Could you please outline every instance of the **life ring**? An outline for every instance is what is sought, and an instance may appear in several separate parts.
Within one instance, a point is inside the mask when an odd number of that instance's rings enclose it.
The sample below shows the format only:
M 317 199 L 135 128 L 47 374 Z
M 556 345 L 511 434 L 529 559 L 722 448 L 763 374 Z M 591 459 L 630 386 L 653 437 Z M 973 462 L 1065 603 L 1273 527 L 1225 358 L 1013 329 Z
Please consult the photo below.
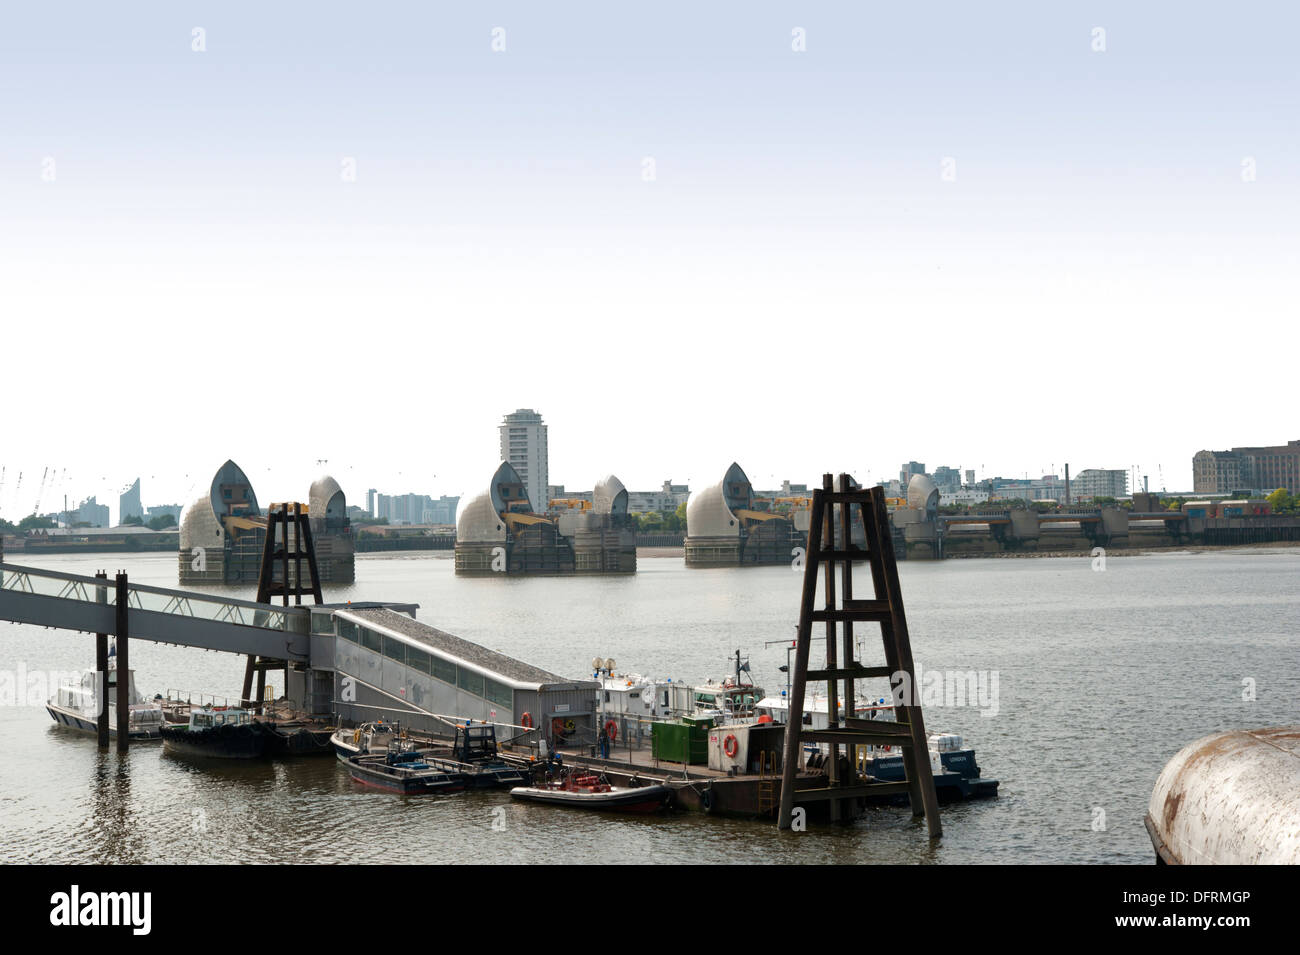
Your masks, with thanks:
M 527 729 L 532 729 L 534 725 L 530 712 L 524 712 L 521 718 L 521 725 Z
M 723 746 L 723 750 L 726 756 L 730 758 L 734 758 L 738 752 L 739 747 L 737 739 L 734 735 L 730 734 L 724 739 Z
M 618 728 L 616 722 L 611 719 L 605 724 L 604 729 L 606 736 L 612 741 L 616 739 L 618 734 Z

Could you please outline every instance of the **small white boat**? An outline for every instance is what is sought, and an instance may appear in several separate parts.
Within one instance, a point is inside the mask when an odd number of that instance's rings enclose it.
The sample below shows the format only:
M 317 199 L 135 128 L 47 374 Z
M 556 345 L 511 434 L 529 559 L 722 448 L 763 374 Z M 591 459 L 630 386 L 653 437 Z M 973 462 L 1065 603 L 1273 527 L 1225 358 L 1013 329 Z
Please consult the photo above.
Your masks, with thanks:
M 381 719 L 364 723 L 355 728 L 339 727 L 330 738 L 338 759 L 345 762 L 352 757 L 362 755 L 385 756 L 394 740 L 402 737 L 401 723 Z
M 101 708 L 101 695 L 98 691 L 99 679 L 97 672 L 92 670 L 83 674 L 80 680 L 59 686 L 47 703 L 47 711 L 58 725 L 80 732 L 98 734 L 98 718 Z M 145 701 L 136 690 L 133 671 L 128 671 L 127 687 L 128 699 L 129 738 L 140 740 L 157 740 L 161 738 L 161 729 L 164 724 L 163 710 L 159 704 Z M 117 697 L 119 672 L 116 667 L 115 648 L 110 651 L 107 692 L 102 704 L 107 707 L 109 734 L 112 739 L 117 737 Z
M 671 793 L 671 788 L 663 784 L 652 784 L 640 787 L 617 787 L 610 784 L 602 777 L 580 770 L 573 770 L 557 780 L 549 780 L 539 785 L 512 788 L 510 794 L 515 799 L 570 808 L 638 813 L 652 813 L 664 808 L 668 803 Z

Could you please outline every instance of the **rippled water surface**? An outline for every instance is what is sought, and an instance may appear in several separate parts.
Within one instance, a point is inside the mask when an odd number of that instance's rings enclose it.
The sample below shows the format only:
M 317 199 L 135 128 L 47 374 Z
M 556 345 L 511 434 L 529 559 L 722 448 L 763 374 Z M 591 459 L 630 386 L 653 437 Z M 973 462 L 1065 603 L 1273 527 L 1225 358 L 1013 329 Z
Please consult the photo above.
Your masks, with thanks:
M 877 809 L 850 828 L 780 834 L 770 825 L 685 814 L 649 819 L 596 816 L 514 804 L 505 795 L 469 793 L 419 799 L 360 789 L 331 758 L 214 766 L 172 757 L 156 745 L 138 745 L 124 758 L 97 751 L 93 739 L 57 729 L 46 713 L 11 690 L 17 676 L 93 666 L 93 637 L 0 623 L 0 670 L 12 692 L 0 704 L 0 855 L 5 861 L 132 862 L 885 862 L 1149 862 L 1153 856 L 1141 821 L 1152 785 L 1163 763 L 1183 744 L 1217 729 L 1299 723 L 1300 550 L 1261 549 L 1111 558 L 1100 573 L 1087 558 L 992 559 L 900 564 L 914 653 L 922 669 L 996 672 L 998 707 L 927 707 L 927 728 L 961 733 L 975 747 L 984 774 L 1002 781 L 998 799 L 944 807 L 944 839 L 933 848 L 907 810 Z M 361 555 L 356 586 L 327 590 L 326 598 L 418 601 L 419 619 L 559 673 L 583 677 L 593 656 L 615 657 L 619 669 L 689 680 L 726 674 L 728 656 L 739 647 L 751 658 L 755 679 L 772 691 L 784 687 L 785 650 L 764 642 L 789 640 L 797 618 L 799 576 L 784 567 L 687 571 L 680 558 L 642 558 L 638 574 L 628 578 L 456 579 L 448 555 Z M 141 692 L 173 688 L 238 695 L 244 664 L 233 656 L 133 641 L 130 654 Z M 134 581 L 176 587 L 175 555 L 47 556 L 26 562 L 73 572 L 126 569 Z M 1256 701 L 1242 700 L 1246 678 L 1255 680 Z M 866 658 L 880 660 L 874 637 Z

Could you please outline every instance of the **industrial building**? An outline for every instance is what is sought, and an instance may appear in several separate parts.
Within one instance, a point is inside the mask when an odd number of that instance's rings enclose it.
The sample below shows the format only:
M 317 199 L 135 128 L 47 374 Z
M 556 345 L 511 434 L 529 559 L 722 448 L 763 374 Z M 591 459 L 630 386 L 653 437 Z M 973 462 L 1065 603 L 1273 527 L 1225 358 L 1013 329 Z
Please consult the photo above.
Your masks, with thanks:
M 691 567 L 729 566 L 757 564 L 788 564 L 795 559 L 795 549 L 806 545 L 808 529 L 808 513 L 806 509 L 795 509 L 788 513 L 770 509 L 758 510 L 752 484 L 740 466 L 733 462 L 718 483 L 691 494 L 687 503 L 687 533 L 684 544 L 686 566 Z
M 636 571 L 635 527 L 628 512 L 628 494 L 621 481 L 612 474 L 596 484 L 588 500 L 573 499 L 571 507 L 558 500 L 550 513 L 537 512 L 522 477 L 509 461 L 502 461 L 485 491 L 461 500 L 456 520 L 455 571 L 460 575 L 596 574 L 631 573 Z
M 180 526 L 179 579 L 182 584 L 257 584 L 268 525 L 250 481 L 240 467 L 229 460 L 216 471 L 207 494 L 189 505 L 182 514 Z M 325 475 L 310 485 L 307 508 L 322 583 L 351 583 L 355 581 L 354 544 L 343 491 L 333 478 Z
M 1241 490 L 1270 491 L 1284 487 L 1290 495 L 1300 493 L 1300 439 L 1283 445 L 1258 447 L 1237 447 L 1227 451 L 1202 450 L 1193 456 L 1193 489 L 1196 494 L 1231 494 Z

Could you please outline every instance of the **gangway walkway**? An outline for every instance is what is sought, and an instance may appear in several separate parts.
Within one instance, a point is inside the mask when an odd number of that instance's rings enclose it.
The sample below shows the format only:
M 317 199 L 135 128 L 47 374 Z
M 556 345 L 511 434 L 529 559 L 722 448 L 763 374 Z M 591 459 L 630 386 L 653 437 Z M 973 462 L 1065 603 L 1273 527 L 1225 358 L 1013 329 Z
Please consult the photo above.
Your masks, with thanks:
M 130 636 L 164 643 L 307 662 L 310 654 L 310 623 L 308 607 L 284 607 L 196 592 L 127 583 L 127 610 Z M 27 567 L 0 562 L 0 620 L 92 633 L 115 633 L 116 589 L 111 580 Z

